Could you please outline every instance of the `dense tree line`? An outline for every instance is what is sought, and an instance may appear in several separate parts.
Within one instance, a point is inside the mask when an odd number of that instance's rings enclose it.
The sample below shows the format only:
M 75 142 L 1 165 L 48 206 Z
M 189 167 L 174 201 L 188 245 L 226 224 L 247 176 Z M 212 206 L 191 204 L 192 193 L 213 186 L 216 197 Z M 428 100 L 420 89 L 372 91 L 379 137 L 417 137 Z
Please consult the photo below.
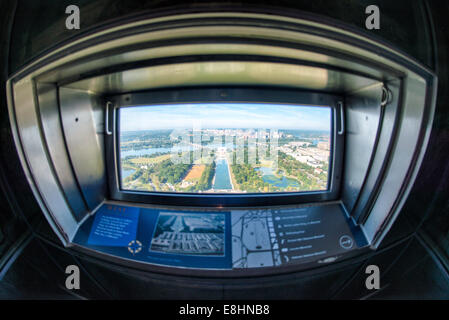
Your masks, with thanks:
M 181 181 L 187 173 L 191 166 L 190 164 L 178 164 L 174 163 L 169 159 L 167 159 L 154 165 L 152 168 L 156 174 L 160 182 L 173 184 Z
M 254 170 L 252 166 L 248 164 L 235 164 L 231 166 L 234 177 L 239 186 L 241 190 L 246 190 L 252 192 L 256 192 L 262 190 L 267 187 L 268 189 L 268 184 L 264 182 L 260 174 Z
M 121 150 L 124 151 L 136 149 L 149 148 L 169 148 L 173 147 L 174 143 L 176 143 L 176 141 L 172 141 L 163 139 L 159 140 L 157 139 L 155 140 L 149 141 L 135 142 L 124 145 L 121 146 Z
M 131 165 L 131 166 L 135 165 L 129 160 L 131 160 L 135 158 L 144 158 L 149 159 L 158 157 L 167 154 L 167 152 L 157 152 L 155 153 L 150 154 L 134 155 L 130 155 L 121 158 L 122 163 Z
M 215 173 L 215 165 L 216 167 L 215 161 L 210 164 L 211 165 L 206 165 L 206 167 L 197 185 L 198 189 L 198 191 L 201 190 L 206 190 L 210 189 L 212 185 L 212 181 Z
M 300 162 L 291 156 L 286 154 L 282 152 L 279 152 L 279 167 L 278 171 L 283 170 L 289 176 L 297 178 L 301 184 L 301 189 L 306 190 L 316 190 L 320 188 L 318 181 L 310 176 L 314 176 L 314 172 L 315 168 L 307 164 Z
M 139 179 L 139 181 L 145 184 L 151 182 L 150 174 L 154 173 L 154 169 L 152 168 L 147 169 L 137 168 L 134 173 L 130 175 L 126 178 L 125 177 L 124 182 L 129 182 Z
M 163 147 L 168 148 L 179 142 L 178 139 L 171 139 L 170 135 L 170 131 L 164 130 L 157 130 L 153 131 L 148 131 L 128 132 L 122 133 L 120 137 L 121 143 L 126 142 L 131 142 L 127 144 L 121 144 L 120 150 L 124 151 L 133 149 L 150 148 L 161 148 Z

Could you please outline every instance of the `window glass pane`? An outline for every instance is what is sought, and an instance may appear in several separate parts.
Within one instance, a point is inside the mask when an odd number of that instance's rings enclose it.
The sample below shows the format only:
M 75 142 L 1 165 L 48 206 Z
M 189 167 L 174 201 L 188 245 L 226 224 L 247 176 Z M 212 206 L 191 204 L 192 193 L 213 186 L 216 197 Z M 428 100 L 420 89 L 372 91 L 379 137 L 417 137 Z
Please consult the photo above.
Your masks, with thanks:
M 188 104 L 127 107 L 120 109 L 120 143 L 121 187 L 125 190 L 200 193 L 253 193 L 310 191 L 327 190 L 330 153 L 331 147 L 331 109 L 327 107 L 263 104 L 227 104 Z

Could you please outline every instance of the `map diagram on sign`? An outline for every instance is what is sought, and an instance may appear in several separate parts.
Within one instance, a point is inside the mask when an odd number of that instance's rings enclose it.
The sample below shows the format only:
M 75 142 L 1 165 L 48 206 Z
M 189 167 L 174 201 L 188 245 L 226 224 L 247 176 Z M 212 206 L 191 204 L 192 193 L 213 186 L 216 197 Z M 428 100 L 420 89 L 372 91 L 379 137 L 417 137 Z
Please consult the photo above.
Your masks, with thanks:
M 273 224 L 271 210 L 246 210 L 244 211 L 233 211 L 231 216 L 232 232 L 232 240 L 233 268 L 244 268 L 263 267 L 280 265 L 281 263 L 276 236 Z
M 294 208 L 232 211 L 231 219 L 232 227 L 232 256 L 233 268 L 251 268 L 277 266 L 286 264 L 334 261 L 347 251 L 354 247 L 355 243 L 348 226 L 338 207 L 332 204 L 327 206 L 293 207 Z

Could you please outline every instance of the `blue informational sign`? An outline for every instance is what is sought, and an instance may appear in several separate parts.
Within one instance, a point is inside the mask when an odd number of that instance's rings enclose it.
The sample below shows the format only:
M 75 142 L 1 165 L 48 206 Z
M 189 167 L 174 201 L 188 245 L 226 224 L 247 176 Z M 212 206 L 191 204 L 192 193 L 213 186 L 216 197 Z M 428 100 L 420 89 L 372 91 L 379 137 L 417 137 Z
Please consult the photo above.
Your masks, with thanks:
M 192 209 L 146 208 L 105 204 L 81 226 L 75 237 L 74 242 L 82 246 L 117 257 L 163 266 L 202 269 L 231 269 L 273 267 L 290 264 L 318 265 L 326 261 L 333 261 L 337 258 L 368 243 L 353 234 L 347 222 L 346 217 L 339 204 L 277 209 L 258 209 L 225 211 Z
M 151 209 L 105 204 L 98 210 L 96 214 L 82 225 L 75 238 L 75 242 L 95 250 L 129 259 L 160 265 L 210 269 L 232 269 L 230 212 L 203 212 Z
M 131 241 L 136 239 L 137 228 L 139 217 L 139 208 L 110 205 L 103 205 L 96 214 L 94 220 L 87 243 L 90 245 L 109 246 L 127 246 Z

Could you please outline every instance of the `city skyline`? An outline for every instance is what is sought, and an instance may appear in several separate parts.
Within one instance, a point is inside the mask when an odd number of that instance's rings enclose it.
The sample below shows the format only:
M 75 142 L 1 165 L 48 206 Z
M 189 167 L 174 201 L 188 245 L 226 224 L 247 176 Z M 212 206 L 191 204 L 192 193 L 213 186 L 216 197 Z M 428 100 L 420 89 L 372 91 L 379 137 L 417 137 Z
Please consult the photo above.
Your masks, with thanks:
M 330 131 L 331 108 L 323 107 L 296 105 L 241 103 L 202 103 L 200 104 L 177 104 L 130 107 L 120 108 L 120 128 L 121 132 L 149 130 L 187 129 L 198 128 L 207 129 L 222 128 L 239 129 L 237 128 L 256 129 L 262 128 L 271 129 L 290 129 Z

